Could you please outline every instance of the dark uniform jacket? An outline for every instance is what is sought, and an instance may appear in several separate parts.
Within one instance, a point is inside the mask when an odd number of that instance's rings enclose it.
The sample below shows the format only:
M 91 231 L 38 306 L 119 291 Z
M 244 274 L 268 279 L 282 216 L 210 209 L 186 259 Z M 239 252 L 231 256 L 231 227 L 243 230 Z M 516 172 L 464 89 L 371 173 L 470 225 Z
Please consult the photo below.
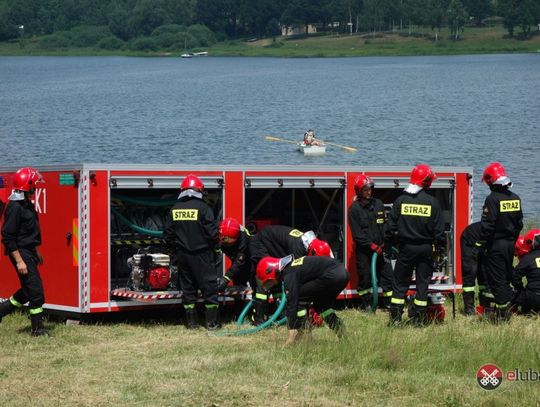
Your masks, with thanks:
M 483 211 L 481 221 L 481 230 L 480 243 L 485 243 L 493 240 L 502 239 L 516 241 L 523 226 L 523 216 L 521 206 L 521 201 L 518 195 L 512 192 L 507 188 L 501 188 L 499 189 L 493 189 L 486 199 L 483 207 Z
M 384 206 L 381 200 L 374 198 L 365 204 L 357 200 L 352 203 L 349 208 L 348 215 L 349 225 L 357 248 L 367 250 L 373 242 L 380 246 L 384 240 L 385 215 Z
M 2 229 L 2 243 L 4 244 L 7 254 L 19 249 L 27 249 L 32 250 L 41 244 L 41 238 L 40 227 L 38 219 L 38 215 L 32 202 L 27 199 L 17 201 L 9 201 L 4 213 L 4 223 Z
M 238 277 L 243 276 L 244 278 L 249 278 L 252 265 L 250 260 L 249 243 L 250 236 L 248 234 L 245 230 L 241 230 L 237 241 L 231 245 L 222 245 L 221 248 L 222 252 L 232 261 L 232 265 L 225 274 L 226 277 L 234 282 Z
M 251 238 L 251 259 L 257 261 L 266 256 L 270 256 L 280 258 L 291 254 L 296 258 L 306 256 L 307 252 L 302 239 L 303 232 L 287 226 L 272 225 L 264 228 Z
M 444 231 L 444 223 L 439 202 L 432 196 L 423 190 L 414 195 L 404 191 L 395 201 L 389 217 L 388 228 L 391 233 L 397 233 L 399 243 L 435 243 L 441 247 L 445 246 L 446 241 Z
M 169 213 L 164 233 L 164 237 L 167 242 L 174 245 L 187 252 L 196 252 L 204 250 L 212 249 L 216 246 L 218 238 L 217 223 L 215 222 L 212 210 L 203 200 L 195 197 L 183 197 L 176 202 Z
M 287 322 L 289 327 L 295 326 L 297 317 L 297 312 L 300 296 L 300 288 L 305 284 L 314 280 L 319 279 L 321 284 L 325 284 L 323 277 L 328 277 L 330 285 L 336 281 L 342 284 L 341 290 L 345 287 L 349 279 L 349 275 L 342 263 L 330 257 L 312 256 L 306 256 L 295 260 L 286 267 L 283 271 L 283 280 L 287 294 L 286 310 Z M 330 301 L 336 299 L 331 297 Z
M 460 238 L 462 245 L 466 245 L 468 246 L 475 247 L 475 244 L 479 241 L 481 234 L 481 222 L 474 222 L 466 227 L 463 231 Z
M 522 257 L 519 263 L 514 270 L 514 277 L 512 283 L 515 289 L 519 291 L 523 289 L 522 277 L 526 277 L 527 281 L 526 289 L 534 292 L 540 296 L 540 249 L 536 249 Z

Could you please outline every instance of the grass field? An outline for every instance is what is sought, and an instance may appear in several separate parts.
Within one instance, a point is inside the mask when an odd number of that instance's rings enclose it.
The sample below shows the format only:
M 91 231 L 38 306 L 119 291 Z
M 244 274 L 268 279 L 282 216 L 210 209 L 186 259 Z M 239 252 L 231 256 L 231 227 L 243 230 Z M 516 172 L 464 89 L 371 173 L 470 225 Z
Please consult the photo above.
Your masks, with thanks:
M 271 38 L 250 42 L 242 40 L 224 41 L 204 50 L 212 56 L 257 56 L 280 57 L 325 57 L 372 56 L 439 55 L 509 53 L 527 53 L 540 52 L 540 36 L 537 32 L 533 37 L 527 40 L 506 37 L 506 30 L 500 25 L 482 28 L 466 27 L 459 41 L 451 40 L 449 30 L 444 28 L 439 35 L 439 40 L 435 41 L 434 33 L 428 28 L 409 36 L 407 31 L 380 33 L 373 35 L 368 34 L 340 35 L 335 34 L 293 38 L 277 37 L 274 42 Z M 37 38 L 27 39 L 25 48 L 20 48 L 18 42 L 8 43 L 0 43 L 0 55 L 68 55 L 72 56 L 87 55 L 164 56 L 178 57 L 181 52 L 156 51 L 152 52 L 110 51 L 90 48 L 74 49 L 39 49 Z M 202 48 L 191 51 L 203 51 Z
M 516 369 L 540 371 L 540 318 L 515 317 L 509 325 L 495 326 L 459 315 L 453 321 L 450 316 L 444 324 L 418 328 L 391 328 L 386 326 L 388 316 L 383 313 L 369 316 L 350 309 L 339 311 L 347 326 L 347 336 L 340 342 L 328 328 L 315 329 L 313 342 L 303 341 L 291 348 L 283 348 L 287 330 L 282 327 L 243 337 L 212 337 L 205 330 L 188 331 L 173 319 L 164 321 L 106 322 L 76 325 L 49 322 L 51 337 L 32 338 L 28 335 L 28 318 L 21 314 L 9 315 L 0 325 L 0 406 L 14 406 L 285 406 L 537 406 L 540 399 L 540 382 L 503 382 L 496 390 L 485 391 L 476 383 L 476 371 L 485 363 L 495 363 L 505 372 Z M 235 329 L 231 323 L 225 329 Z

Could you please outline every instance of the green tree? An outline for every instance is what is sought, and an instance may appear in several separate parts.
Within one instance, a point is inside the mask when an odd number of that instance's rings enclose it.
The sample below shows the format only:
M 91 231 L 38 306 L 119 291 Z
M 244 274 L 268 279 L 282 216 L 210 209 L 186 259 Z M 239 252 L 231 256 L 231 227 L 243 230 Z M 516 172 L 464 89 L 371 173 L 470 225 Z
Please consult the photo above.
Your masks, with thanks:
M 503 23 L 508 32 L 509 37 L 514 37 L 514 30 L 516 25 L 518 25 L 518 0 L 497 0 L 497 9 L 498 13 L 503 19 Z
M 464 6 L 468 13 L 470 17 L 474 19 L 476 25 L 480 26 L 483 20 L 491 14 L 493 9 L 492 0 L 464 0 Z
M 531 34 L 531 27 L 540 22 L 540 4 L 538 0 L 521 0 L 518 6 L 517 13 L 517 23 L 520 27 L 525 38 L 529 38 Z
M 468 15 L 463 5 L 460 0 L 451 0 L 448 10 L 448 22 L 451 34 L 454 38 L 454 40 L 458 40 L 460 32 L 462 31 L 466 22 L 468 18 Z
M 444 10 L 446 5 L 444 0 L 429 0 L 428 7 L 426 15 L 426 22 L 431 28 L 435 33 L 435 40 L 438 41 L 439 37 L 440 30 L 444 22 L 445 14 Z

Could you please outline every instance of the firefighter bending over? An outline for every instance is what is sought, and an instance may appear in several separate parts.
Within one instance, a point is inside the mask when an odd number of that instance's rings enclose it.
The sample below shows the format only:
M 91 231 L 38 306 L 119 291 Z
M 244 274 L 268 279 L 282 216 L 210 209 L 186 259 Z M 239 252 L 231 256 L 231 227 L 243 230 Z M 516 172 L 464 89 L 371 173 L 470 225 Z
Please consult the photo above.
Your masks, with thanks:
M 460 237 L 462 277 L 463 283 L 463 294 L 464 314 L 468 316 L 472 316 L 476 315 L 475 300 L 475 290 L 476 284 L 478 281 L 478 287 L 480 308 L 481 312 L 489 312 L 493 296 L 486 284 L 483 270 L 484 254 L 476 245 L 476 243 L 480 237 L 481 229 L 481 222 L 476 222 L 467 226 L 463 231 Z
M 402 314 L 405 302 L 405 296 L 410 284 L 413 270 L 416 272 L 416 293 L 413 303 L 409 309 L 410 322 L 416 325 L 423 325 L 426 321 L 426 311 L 428 303 L 428 287 L 434 271 L 433 250 L 434 245 L 440 257 L 444 257 L 445 245 L 444 223 L 439 202 L 425 191 L 437 177 L 430 167 L 424 164 L 419 164 L 412 170 L 409 183 L 402 194 L 395 201 L 389 217 L 389 231 L 399 248 L 399 252 L 394 272 L 392 296 L 390 308 L 390 325 L 399 325 L 402 320 Z
M 284 258 L 264 257 L 259 263 L 256 270 L 258 284 L 265 290 L 272 290 L 284 283 L 286 292 L 286 311 L 288 331 L 288 338 L 285 345 L 291 345 L 299 339 L 304 330 L 310 328 L 306 318 L 310 304 L 340 339 L 344 333 L 343 323 L 331 307 L 336 298 L 346 286 L 349 280 L 349 275 L 343 264 L 330 257 L 321 257 L 307 256 L 294 259 L 290 255 Z
M 41 336 L 49 334 L 43 324 L 44 289 L 38 267 L 44 261 L 37 247 L 41 245 L 41 236 L 39 220 L 35 207 L 30 199 L 34 195 L 37 183 L 44 182 L 40 173 L 31 167 L 23 167 L 16 172 L 13 181 L 13 190 L 9 198 L 9 202 L 5 210 L 5 219 L 2 229 L 2 242 L 17 273 L 20 282 L 21 288 L 6 301 L 0 304 L 0 319 L 28 302 L 31 322 L 31 336 Z
M 533 312 L 540 313 L 540 229 L 533 229 L 524 236 L 522 249 L 517 253 L 520 260 L 514 271 L 513 281 L 513 285 L 517 292 L 512 301 L 512 305 L 520 307 L 521 313 L 526 314 Z M 527 281 L 527 285 L 523 287 L 523 276 Z
M 218 287 L 217 272 L 213 264 L 214 249 L 217 245 L 218 239 L 217 225 L 211 207 L 203 201 L 204 184 L 197 176 L 190 174 L 185 177 L 181 184 L 181 193 L 169 213 L 166 223 L 164 234 L 165 240 L 176 249 L 173 258 L 179 270 L 179 277 L 183 294 L 183 301 L 186 313 L 187 329 L 193 329 L 198 327 L 197 311 L 195 307 L 197 296 L 197 290 L 201 290 L 204 300 L 206 329 L 211 330 L 220 329 L 218 309 Z
M 307 255 L 324 256 L 334 257 L 330 247 L 324 240 L 317 239 L 313 231 L 303 232 L 288 226 L 274 225 L 264 227 L 250 239 L 250 254 L 254 269 L 263 257 L 274 257 L 279 258 L 291 255 L 296 259 Z M 260 291 L 258 285 L 254 300 L 255 318 L 255 323 L 258 324 L 264 322 L 266 317 L 268 305 L 268 292 Z M 279 288 L 272 294 L 279 297 L 280 293 Z

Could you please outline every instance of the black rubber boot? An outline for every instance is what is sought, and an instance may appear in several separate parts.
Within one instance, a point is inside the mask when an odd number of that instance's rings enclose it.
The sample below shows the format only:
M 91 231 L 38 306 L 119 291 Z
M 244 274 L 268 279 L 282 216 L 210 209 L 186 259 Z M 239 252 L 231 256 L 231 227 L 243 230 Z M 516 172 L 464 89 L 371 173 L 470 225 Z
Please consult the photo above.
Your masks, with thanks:
M 47 330 L 45 328 L 43 322 L 43 315 L 44 314 L 41 313 L 33 315 L 30 316 L 31 320 L 31 335 L 34 336 L 45 336 L 49 334 Z
M 464 314 L 468 316 L 473 316 L 476 314 L 475 303 L 475 293 L 473 292 L 463 292 L 463 294 Z
M 426 315 L 426 307 L 421 307 L 414 304 L 412 304 L 408 312 L 409 318 L 408 323 L 410 324 L 418 327 L 425 326 L 428 322 Z
M 497 324 L 506 323 L 510 322 L 511 315 L 511 311 L 509 306 L 505 306 L 507 307 L 496 307 L 495 310 L 495 314 L 494 312 L 495 317 L 493 322 Z
M 11 313 L 15 310 L 16 307 L 8 300 L 1 303 L 0 304 L 0 323 L 2 319 L 2 317 L 3 317 Z
M 335 333 L 337 337 L 341 339 L 345 336 L 345 327 L 341 318 L 339 318 L 335 312 L 334 312 L 323 318 L 325 319 L 324 320 L 330 329 L 332 329 Z
M 360 311 L 368 313 L 372 311 L 371 306 L 371 295 L 369 294 L 365 294 L 359 297 L 360 303 Z
M 265 301 L 257 300 L 253 300 L 253 305 L 252 324 L 256 326 L 263 324 L 266 320 L 266 316 L 268 307 L 268 303 Z
M 390 304 L 391 297 L 389 296 L 381 296 L 379 299 L 379 300 L 378 308 L 381 310 L 388 311 Z
M 186 315 L 186 328 L 189 329 L 195 329 L 199 328 L 198 317 L 197 310 L 194 308 L 190 309 L 185 309 Z
M 402 321 L 403 305 L 391 304 L 390 303 L 389 310 L 389 317 L 390 315 L 389 325 L 394 326 L 400 326 L 402 323 Z
M 219 322 L 219 312 L 218 307 L 211 307 L 205 309 L 205 315 L 206 329 L 211 331 L 216 330 L 221 328 L 221 324 Z

